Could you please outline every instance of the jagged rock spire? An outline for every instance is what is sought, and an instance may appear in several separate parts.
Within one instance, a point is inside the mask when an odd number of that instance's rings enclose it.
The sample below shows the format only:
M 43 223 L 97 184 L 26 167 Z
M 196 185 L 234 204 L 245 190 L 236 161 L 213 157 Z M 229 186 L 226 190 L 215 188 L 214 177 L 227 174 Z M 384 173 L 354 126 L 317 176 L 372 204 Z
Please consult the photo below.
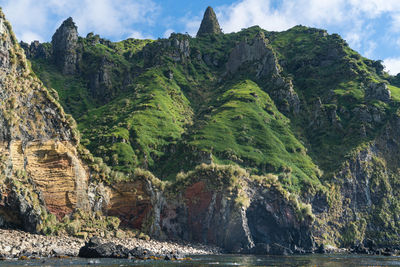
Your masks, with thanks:
M 53 36 L 52 41 L 53 57 L 55 62 L 62 70 L 63 74 L 73 74 L 76 70 L 77 60 L 76 47 L 77 49 L 78 35 L 77 28 L 71 17 L 67 18 L 57 30 Z
M 197 37 L 203 36 L 209 34 L 218 34 L 222 33 L 221 29 L 219 24 L 215 13 L 212 7 L 208 6 L 206 10 L 198 32 Z

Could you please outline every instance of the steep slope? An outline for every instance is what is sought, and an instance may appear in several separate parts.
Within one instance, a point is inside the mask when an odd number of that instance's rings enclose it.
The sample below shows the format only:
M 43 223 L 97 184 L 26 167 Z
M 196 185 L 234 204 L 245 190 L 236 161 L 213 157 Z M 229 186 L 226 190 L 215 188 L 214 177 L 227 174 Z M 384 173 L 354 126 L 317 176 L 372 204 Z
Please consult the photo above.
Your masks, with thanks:
M 9 225 L 16 226 L 34 232 L 45 231 L 48 222 L 54 215 L 61 219 L 76 208 L 89 209 L 89 204 L 87 194 L 87 183 L 89 175 L 86 167 L 80 159 L 76 148 L 79 143 L 79 135 L 74 121 L 71 116 L 66 116 L 61 106 L 51 95 L 31 70 L 23 51 L 19 46 L 12 31 L 10 24 L 5 19 L 4 14 L 0 12 L 1 55 L 0 76 L 1 95 L 0 114 L 1 128 L 0 132 L 1 178 L 1 226 Z
M 90 33 L 86 38 L 63 38 L 68 42 L 72 39 L 74 49 L 57 50 L 56 37 L 51 43 L 23 45 L 35 72 L 48 87 L 56 90 L 65 109 L 77 119 L 82 136 L 82 144 L 98 157 L 95 161 L 103 171 L 103 180 L 119 190 L 106 194 L 102 184 L 90 187 L 103 192 L 106 212 L 120 217 L 127 226 L 139 227 L 158 237 L 175 237 L 218 244 L 236 252 L 253 251 L 257 243 L 264 251 L 275 243 L 293 250 L 298 246 L 311 250 L 315 242 L 348 246 L 371 240 L 381 245 L 398 245 L 398 168 L 398 109 L 400 101 L 400 88 L 396 87 L 396 78 L 384 73 L 381 63 L 364 58 L 350 48 L 340 36 L 322 30 L 298 26 L 283 32 L 268 32 L 256 26 L 232 34 L 222 34 L 214 13 L 208 8 L 197 38 L 179 34 L 155 41 L 130 39 L 114 43 Z M 57 36 L 76 35 L 76 27 L 69 19 L 57 32 Z M 74 72 L 65 73 L 65 62 L 73 62 Z M 74 54 L 73 60 L 57 61 L 60 55 Z M 240 233 L 237 240 L 233 240 L 232 233 Z M 159 181 L 152 173 L 159 177 L 168 183 Z M 237 242 L 237 248 L 228 245 Z M 110 171 L 103 161 L 115 171 Z
M 213 9 L 209 6 L 206 10 L 204 16 L 197 34 L 197 37 L 203 36 L 207 34 L 218 34 L 222 33 L 220 26 L 215 13 Z

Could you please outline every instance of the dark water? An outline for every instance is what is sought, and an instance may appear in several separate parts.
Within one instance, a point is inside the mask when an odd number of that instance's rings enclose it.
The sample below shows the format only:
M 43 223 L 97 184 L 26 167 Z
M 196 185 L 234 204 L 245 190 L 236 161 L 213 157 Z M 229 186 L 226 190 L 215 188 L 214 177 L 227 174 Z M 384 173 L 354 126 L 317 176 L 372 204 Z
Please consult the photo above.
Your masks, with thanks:
M 194 256 L 192 261 L 175 261 L 171 262 L 165 261 L 138 261 L 126 260 L 104 259 L 83 259 L 79 258 L 61 259 L 32 260 L 26 261 L 1 261 L 0 265 L 5 266 L 84 266 L 173 266 L 188 267 L 211 266 L 400 266 L 400 257 L 369 256 L 357 255 L 313 255 L 291 256 L 255 256 L 233 255 L 219 255 L 217 256 Z

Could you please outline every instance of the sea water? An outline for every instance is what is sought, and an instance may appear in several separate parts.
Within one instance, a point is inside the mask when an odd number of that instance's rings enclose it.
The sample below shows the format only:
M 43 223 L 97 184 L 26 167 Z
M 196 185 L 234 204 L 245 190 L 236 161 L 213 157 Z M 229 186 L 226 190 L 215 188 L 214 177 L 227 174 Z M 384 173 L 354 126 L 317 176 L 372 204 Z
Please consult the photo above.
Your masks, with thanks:
M 47 259 L 19 261 L 4 261 L 0 262 L 0 266 L 91 266 L 171 266 L 189 267 L 212 266 L 400 266 L 400 257 L 373 256 L 361 255 L 345 255 L 341 254 L 319 255 L 314 254 L 312 255 L 286 256 L 260 256 L 238 255 L 221 255 L 193 256 L 191 261 L 156 261 L 150 260 L 142 261 L 107 259 L 85 259 L 79 258 L 57 259 L 53 258 Z

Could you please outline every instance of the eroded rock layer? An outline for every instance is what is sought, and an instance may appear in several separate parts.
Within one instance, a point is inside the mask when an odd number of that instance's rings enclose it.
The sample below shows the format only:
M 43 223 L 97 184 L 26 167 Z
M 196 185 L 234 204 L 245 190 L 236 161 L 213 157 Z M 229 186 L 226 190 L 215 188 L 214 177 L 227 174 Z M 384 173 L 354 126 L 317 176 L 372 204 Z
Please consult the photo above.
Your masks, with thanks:
M 0 17 L 0 32 L 1 36 L 0 49 L 0 118 L 1 126 L 0 130 L 1 184 L 1 211 L 0 225 L 5 226 L 17 226 L 29 231 L 38 232 L 42 230 L 46 223 L 47 217 L 52 214 L 61 219 L 77 208 L 88 210 L 87 186 L 89 177 L 87 169 L 80 159 L 76 147 L 79 142 L 79 133 L 73 128 L 74 120 L 64 114 L 63 109 L 49 92 L 30 70 L 23 51 L 18 44 L 9 24 L 1 12 Z

